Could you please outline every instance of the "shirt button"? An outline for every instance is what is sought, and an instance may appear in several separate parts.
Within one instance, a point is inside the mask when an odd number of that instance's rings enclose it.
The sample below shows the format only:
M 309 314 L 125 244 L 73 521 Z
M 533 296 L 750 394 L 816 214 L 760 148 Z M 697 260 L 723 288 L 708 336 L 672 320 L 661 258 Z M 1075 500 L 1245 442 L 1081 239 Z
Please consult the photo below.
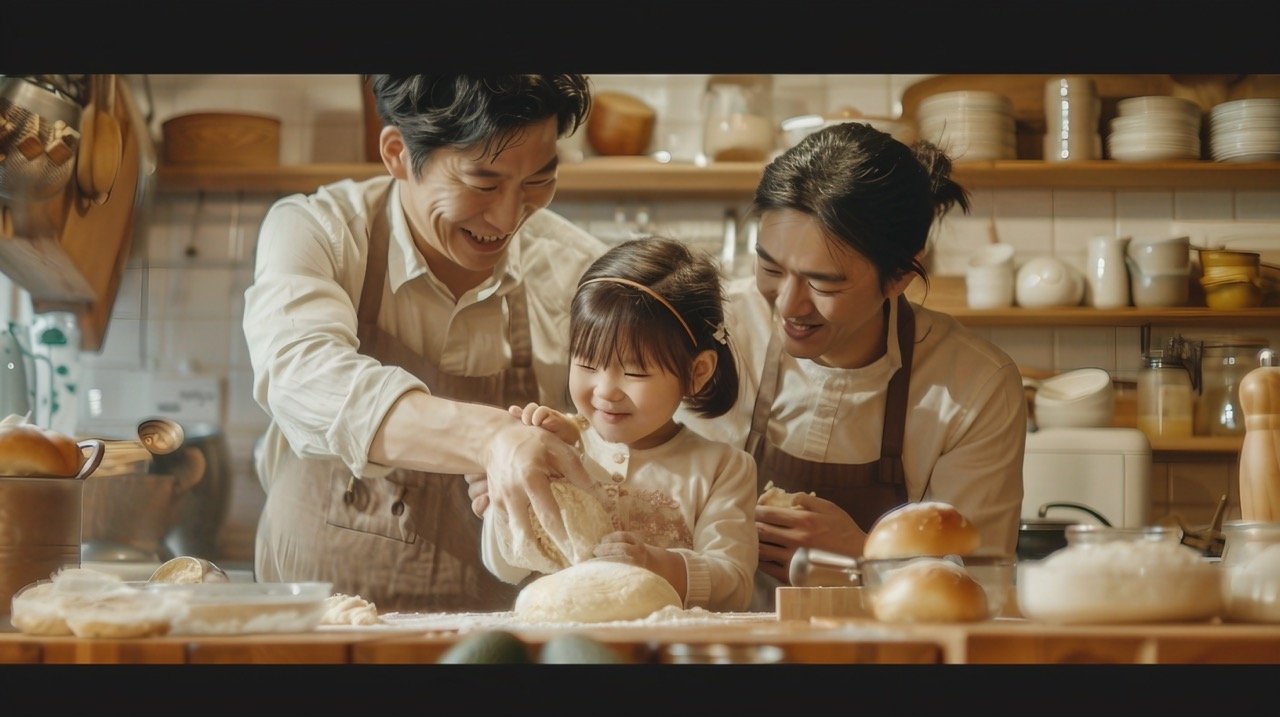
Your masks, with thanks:
M 616 483 L 621 483 L 624 479 L 624 475 L 617 473 L 611 474 L 611 479 Z
M 623 463 L 626 459 L 625 455 L 621 453 L 615 453 L 613 456 L 613 461 L 619 464 Z

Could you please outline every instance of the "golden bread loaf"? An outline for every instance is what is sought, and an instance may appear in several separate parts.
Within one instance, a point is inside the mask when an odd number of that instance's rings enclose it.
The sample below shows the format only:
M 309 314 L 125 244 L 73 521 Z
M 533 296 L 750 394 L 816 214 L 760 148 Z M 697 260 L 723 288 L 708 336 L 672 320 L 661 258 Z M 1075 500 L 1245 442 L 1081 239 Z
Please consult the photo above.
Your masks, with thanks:
M 865 542 L 863 556 L 869 559 L 901 558 L 921 556 L 969 555 L 980 546 L 981 540 L 979 530 L 952 505 L 936 501 L 905 504 L 882 515 L 871 528 Z
M 0 425 L 0 476 L 39 476 L 74 477 L 80 470 L 83 460 L 83 455 L 75 440 L 63 434 L 31 424 Z
M 871 596 L 872 614 L 880 622 L 907 623 L 940 623 L 981 621 L 988 617 L 989 606 L 985 589 L 961 567 L 943 559 L 922 558 L 910 562 L 892 572 Z

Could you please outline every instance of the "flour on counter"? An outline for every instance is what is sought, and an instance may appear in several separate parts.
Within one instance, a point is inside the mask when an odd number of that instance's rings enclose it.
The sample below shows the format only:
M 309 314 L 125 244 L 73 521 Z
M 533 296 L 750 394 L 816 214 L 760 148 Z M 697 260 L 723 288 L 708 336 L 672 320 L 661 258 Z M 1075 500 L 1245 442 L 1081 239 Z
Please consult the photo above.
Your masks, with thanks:
M 669 605 L 654 612 L 645 618 L 636 620 L 588 623 L 576 622 L 537 622 L 521 619 L 512 611 L 480 613 L 388 613 L 381 615 L 381 624 L 361 627 L 361 629 L 385 629 L 406 631 L 453 632 L 500 629 L 511 630 L 626 628 L 653 626 L 710 626 L 747 623 L 778 624 L 775 612 L 746 612 L 734 613 L 714 612 L 698 607 L 683 609 Z M 354 626 L 334 625 L 320 625 L 319 630 L 351 630 Z

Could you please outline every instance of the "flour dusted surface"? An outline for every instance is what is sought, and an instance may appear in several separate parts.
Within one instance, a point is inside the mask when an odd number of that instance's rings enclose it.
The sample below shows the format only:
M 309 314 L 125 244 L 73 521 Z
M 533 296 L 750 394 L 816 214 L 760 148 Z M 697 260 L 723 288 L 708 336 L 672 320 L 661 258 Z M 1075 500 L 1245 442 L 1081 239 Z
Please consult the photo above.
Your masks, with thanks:
M 660 609 L 641 619 L 600 622 L 548 622 L 521 618 L 513 611 L 478 613 L 387 613 L 382 615 L 382 625 L 388 628 L 401 630 L 448 631 L 465 632 L 475 630 L 499 629 L 528 630 L 579 628 L 631 628 L 657 626 L 717 626 L 748 623 L 777 624 L 775 612 L 722 613 L 709 611 L 699 607 L 683 608 L 669 606 Z M 331 630 L 335 626 L 322 626 L 321 630 Z

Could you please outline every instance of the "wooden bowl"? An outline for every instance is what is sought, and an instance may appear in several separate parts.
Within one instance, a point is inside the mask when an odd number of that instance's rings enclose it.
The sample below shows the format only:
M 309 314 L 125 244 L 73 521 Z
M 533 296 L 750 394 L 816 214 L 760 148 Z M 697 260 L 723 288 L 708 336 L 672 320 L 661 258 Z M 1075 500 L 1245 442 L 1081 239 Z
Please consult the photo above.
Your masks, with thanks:
M 163 123 L 163 155 L 165 163 L 180 164 L 246 166 L 271 166 L 279 164 L 281 119 L 272 116 L 237 112 L 202 112 L 176 116 Z
M 650 143 L 657 114 L 650 106 L 634 96 L 625 93 L 605 91 L 595 95 L 591 112 L 587 122 L 587 140 L 597 153 L 604 156 L 623 156 L 643 154 Z

